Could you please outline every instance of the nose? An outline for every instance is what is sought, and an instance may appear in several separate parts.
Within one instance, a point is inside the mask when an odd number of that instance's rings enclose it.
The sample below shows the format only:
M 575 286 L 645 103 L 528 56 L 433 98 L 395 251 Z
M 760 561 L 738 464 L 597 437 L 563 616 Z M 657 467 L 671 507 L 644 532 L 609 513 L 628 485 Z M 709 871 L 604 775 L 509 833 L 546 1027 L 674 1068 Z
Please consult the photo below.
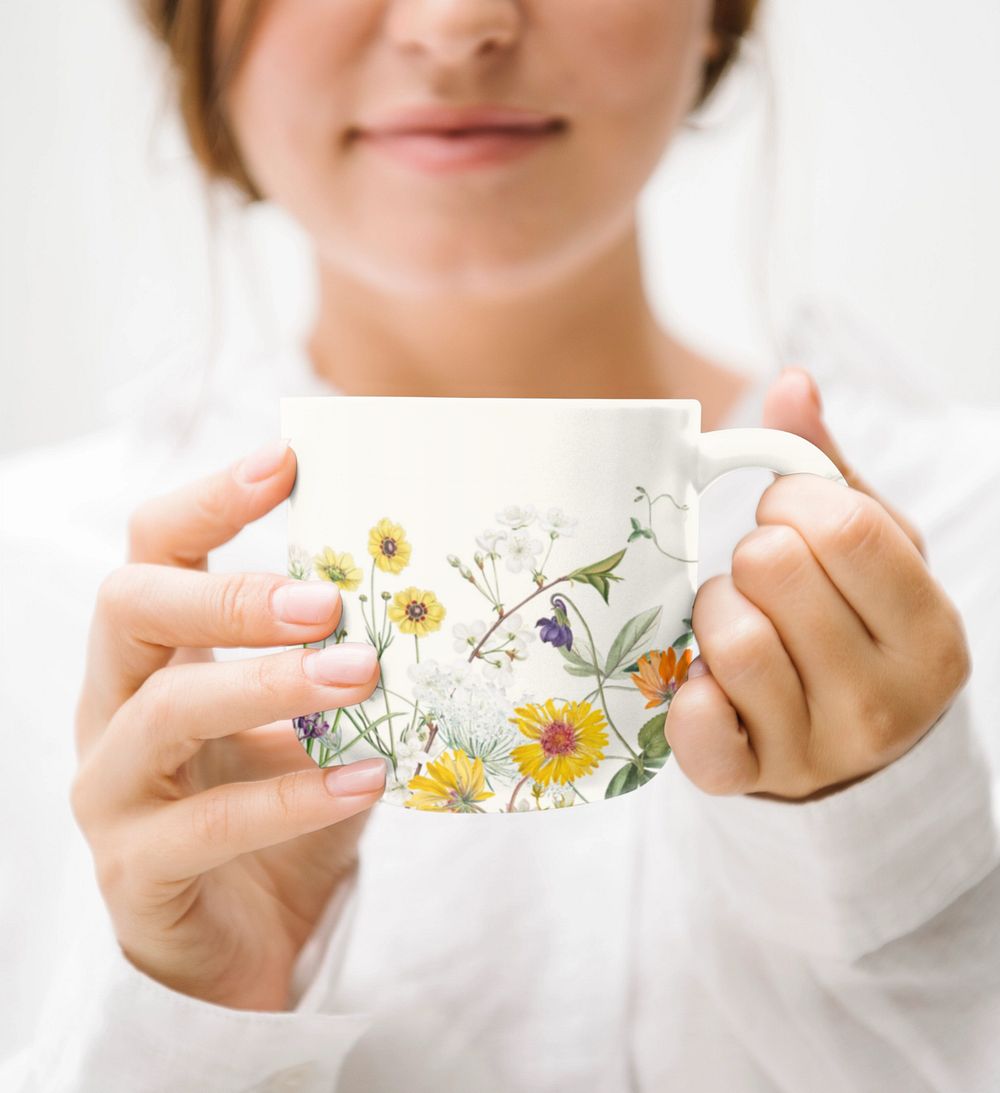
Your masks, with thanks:
M 390 9 L 387 22 L 387 34 L 405 52 L 447 65 L 454 65 L 510 47 L 516 40 L 520 32 L 521 16 L 519 9 L 520 0 L 397 0 Z

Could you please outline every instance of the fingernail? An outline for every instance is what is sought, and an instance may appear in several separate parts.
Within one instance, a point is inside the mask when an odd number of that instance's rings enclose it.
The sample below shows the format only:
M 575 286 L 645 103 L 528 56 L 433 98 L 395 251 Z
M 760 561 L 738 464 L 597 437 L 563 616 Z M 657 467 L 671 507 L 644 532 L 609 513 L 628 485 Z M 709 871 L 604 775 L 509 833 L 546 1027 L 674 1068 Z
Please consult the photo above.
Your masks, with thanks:
M 324 775 L 324 786 L 331 795 L 342 796 L 369 792 L 383 788 L 386 775 L 386 761 L 380 758 L 374 758 L 343 766 L 336 766 L 328 769 Z
M 283 463 L 289 443 L 288 438 L 283 438 L 279 441 L 267 443 L 244 458 L 237 469 L 237 477 L 245 483 L 255 483 L 263 480 L 274 474 Z
M 692 662 L 688 669 L 687 678 L 692 678 L 703 675 L 708 674 L 708 668 L 701 657 L 696 657 Z
M 272 596 L 272 610 L 279 619 L 291 623 L 310 624 L 323 622 L 331 618 L 340 596 L 337 586 L 327 581 L 317 580 L 303 581 L 293 580 L 276 588 Z
M 314 682 L 324 684 L 348 684 L 364 682 L 371 678 L 377 659 L 374 647 L 365 642 L 345 642 L 328 646 L 306 658 L 304 662 L 304 671 Z

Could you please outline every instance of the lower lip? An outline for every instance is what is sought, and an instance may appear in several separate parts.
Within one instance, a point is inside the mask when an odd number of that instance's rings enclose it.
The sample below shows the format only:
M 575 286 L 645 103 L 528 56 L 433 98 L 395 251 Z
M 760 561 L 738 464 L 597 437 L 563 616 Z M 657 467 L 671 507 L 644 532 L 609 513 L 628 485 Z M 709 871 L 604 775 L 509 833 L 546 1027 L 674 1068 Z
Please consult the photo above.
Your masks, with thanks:
M 555 128 L 546 130 L 500 131 L 484 131 L 456 136 L 446 136 L 427 133 L 358 134 L 365 143 L 412 168 L 434 174 L 458 172 L 505 164 L 521 158 L 540 148 L 558 135 L 561 130 Z

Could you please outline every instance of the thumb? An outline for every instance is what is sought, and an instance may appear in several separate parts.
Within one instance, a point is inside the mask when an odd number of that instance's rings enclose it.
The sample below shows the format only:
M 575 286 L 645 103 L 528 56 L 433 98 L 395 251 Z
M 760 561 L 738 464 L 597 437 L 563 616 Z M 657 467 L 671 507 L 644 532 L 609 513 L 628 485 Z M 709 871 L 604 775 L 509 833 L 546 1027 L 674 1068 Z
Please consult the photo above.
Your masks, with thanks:
M 814 444 L 832 460 L 850 487 L 868 495 L 881 504 L 919 550 L 922 556 L 926 557 L 922 536 L 912 523 L 874 490 L 848 462 L 824 421 L 822 401 L 818 386 L 808 371 L 797 366 L 784 369 L 771 385 L 765 397 L 763 409 L 763 427 L 782 430 L 798 435 Z

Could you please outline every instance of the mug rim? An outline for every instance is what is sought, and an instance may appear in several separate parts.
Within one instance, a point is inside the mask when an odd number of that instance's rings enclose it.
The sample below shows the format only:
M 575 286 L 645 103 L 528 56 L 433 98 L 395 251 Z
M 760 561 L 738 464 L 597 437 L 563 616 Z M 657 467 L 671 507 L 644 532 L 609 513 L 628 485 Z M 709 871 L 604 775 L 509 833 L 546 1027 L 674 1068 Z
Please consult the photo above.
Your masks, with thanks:
M 532 403 L 565 406 L 601 406 L 612 408 L 637 406 L 646 407 L 665 407 L 694 406 L 701 407 L 700 400 L 689 398 L 610 398 L 592 397 L 496 396 L 419 396 L 397 395 L 352 395 L 332 394 L 281 396 L 280 402 L 315 401 L 327 400 L 356 403 L 362 402 L 383 404 L 388 402 L 463 403 L 496 405 Z

